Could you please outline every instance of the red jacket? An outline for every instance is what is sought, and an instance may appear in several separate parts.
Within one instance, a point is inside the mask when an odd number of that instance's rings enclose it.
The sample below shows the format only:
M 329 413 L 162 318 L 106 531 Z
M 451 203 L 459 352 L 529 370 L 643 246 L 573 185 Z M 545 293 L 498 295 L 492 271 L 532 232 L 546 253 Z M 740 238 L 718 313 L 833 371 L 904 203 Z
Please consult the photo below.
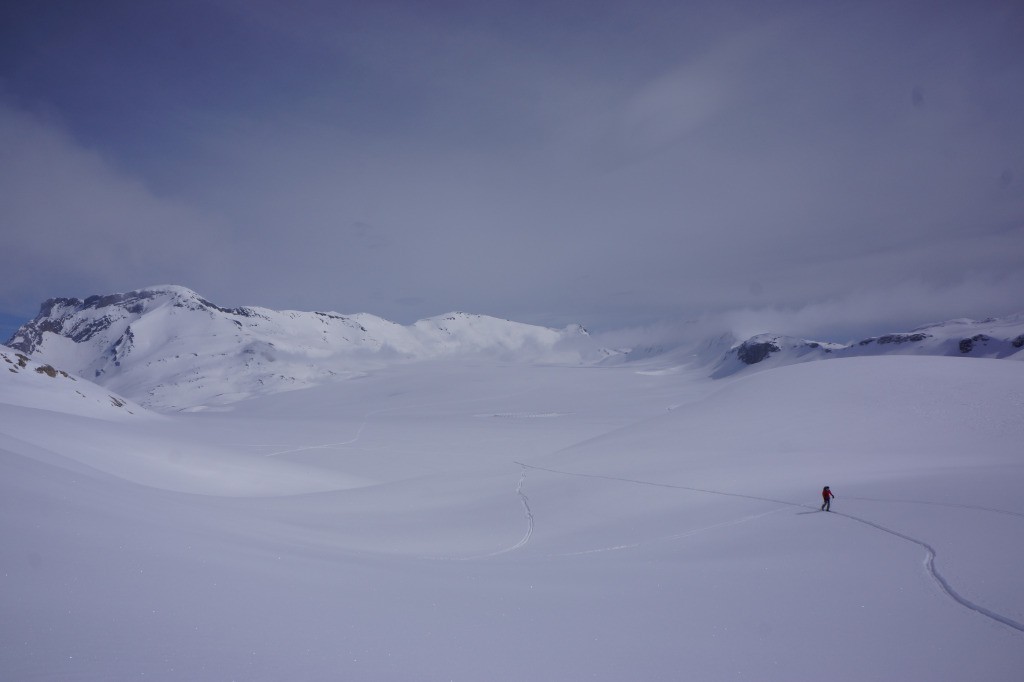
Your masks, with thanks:
M 828 489 L 827 487 L 823 489 L 822 494 L 824 501 L 828 501 L 830 497 L 835 497 L 832 493 L 829 488 Z

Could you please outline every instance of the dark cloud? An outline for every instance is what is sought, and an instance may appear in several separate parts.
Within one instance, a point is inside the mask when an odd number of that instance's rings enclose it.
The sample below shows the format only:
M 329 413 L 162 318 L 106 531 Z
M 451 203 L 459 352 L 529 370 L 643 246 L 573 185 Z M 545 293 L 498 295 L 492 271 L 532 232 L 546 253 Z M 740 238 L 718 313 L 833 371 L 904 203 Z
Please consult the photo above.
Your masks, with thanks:
M 31 28 L 2 51 L 6 94 L 0 133 L 14 144 L 3 178 L 3 223 L 41 237 L 2 264 L 19 276 L 0 304 L 20 311 L 46 295 L 91 293 L 164 281 L 185 284 L 224 304 L 371 312 L 400 321 L 458 309 L 556 325 L 576 321 L 601 329 L 667 318 L 715 318 L 743 327 L 842 324 L 866 329 L 923 317 L 1002 314 L 1020 306 L 1004 293 L 1021 278 L 1024 154 L 1024 52 L 1013 29 L 1024 17 L 1013 3 L 925 5 L 868 3 L 842 8 L 795 2 L 777 6 L 654 2 L 627 7 L 622 3 L 291 3 L 222 1 L 183 5 L 188 21 L 137 5 L 48 26 L 30 11 L 9 29 Z

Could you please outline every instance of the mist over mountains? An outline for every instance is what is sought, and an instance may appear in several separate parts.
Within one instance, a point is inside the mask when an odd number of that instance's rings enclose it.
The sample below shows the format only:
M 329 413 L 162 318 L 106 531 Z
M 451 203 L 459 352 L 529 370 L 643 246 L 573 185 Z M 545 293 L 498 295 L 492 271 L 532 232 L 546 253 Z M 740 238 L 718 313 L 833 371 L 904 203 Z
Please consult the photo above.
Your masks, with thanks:
M 653 363 L 666 367 L 701 367 L 714 378 L 805 361 L 869 355 L 911 354 L 1023 359 L 1024 355 L 1024 315 L 980 321 L 960 319 L 844 344 L 768 334 L 739 339 L 727 332 L 711 336 L 681 336 L 673 341 L 609 348 L 579 325 L 556 329 L 459 312 L 428 318 L 406 326 L 369 314 L 344 315 L 333 312 L 278 311 L 259 307 L 223 308 L 186 287 L 170 285 L 84 298 L 53 298 L 44 302 L 37 317 L 17 330 L 6 345 L 32 359 L 80 376 L 143 405 L 160 410 L 192 409 L 229 404 L 242 399 L 357 377 L 372 369 L 395 364 L 454 357 L 494 359 L 507 362 L 570 365 Z

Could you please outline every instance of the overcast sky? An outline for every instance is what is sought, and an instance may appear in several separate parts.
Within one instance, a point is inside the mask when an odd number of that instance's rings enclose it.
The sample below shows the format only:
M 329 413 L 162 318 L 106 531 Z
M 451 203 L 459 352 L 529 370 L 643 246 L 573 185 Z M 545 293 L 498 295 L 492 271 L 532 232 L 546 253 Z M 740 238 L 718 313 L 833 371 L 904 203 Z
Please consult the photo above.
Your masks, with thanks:
M 598 330 L 709 316 L 729 321 L 739 333 L 874 333 L 952 317 L 1002 315 L 1024 307 L 1024 2 L 897 2 L 547 1 L 386 2 L 227 0 L 6 2 L 0 10 L 0 311 L 31 318 L 44 298 L 109 293 L 166 283 L 187 285 L 220 305 L 373 313 L 401 323 L 457 309 L 553 326 L 577 322 Z

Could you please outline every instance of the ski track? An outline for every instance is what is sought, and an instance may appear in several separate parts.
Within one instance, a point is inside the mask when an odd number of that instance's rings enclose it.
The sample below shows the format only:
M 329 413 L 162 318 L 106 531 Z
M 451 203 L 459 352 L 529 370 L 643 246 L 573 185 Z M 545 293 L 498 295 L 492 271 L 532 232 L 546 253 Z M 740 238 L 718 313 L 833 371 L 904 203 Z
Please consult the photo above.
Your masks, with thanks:
M 553 418 L 565 416 L 572 413 L 552 412 L 537 413 L 531 412 L 517 412 L 513 413 L 486 413 L 473 415 L 479 418 L 495 418 L 518 419 Z
M 813 507 L 788 501 L 765 497 L 684 486 L 673 484 L 654 482 L 595 474 L 562 471 L 515 462 L 523 467 L 551 473 L 581 477 L 602 479 L 621 482 L 697 492 L 762 501 L 810 509 L 815 509 Z
M 829 512 L 865 525 L 923 548 L 926 554 L 924 568 L 931 579 L 945 595 L 961 606 L 1019 632 L 1024 633 L 1024 624 L 995 612 L 968 599 L 957 592 L 941 574 L 935 566 L 937 551 L 926 542 L 871 521 L 841 512 Z M 663 483 L 586 473 L 562 471 L 517 462 L 521 467 L 562 475 L 609 480 L 627 483 L 682 490 L 771 502 L 793 507 L 816 510 L 817 507 L 778 499 Z M 732 525 L 752 519 L 747 518 L 681 534 L 680 537 L 716 527 Z M 590 551 L 606 551 L 639 546 L 640 542 L 635 544 Z M 990 511 L 1015 514 L 1001 510 L 986 509 Z M 952 506 L 971 506 L 963 505 L 947 505 Z
M 844 499 L 875 502 L 915 504 L 967 509 L 985 511 L 995 513 L 1015 516 L 1024 518 L 1024 513 L 996 508 L 974 505 L 916 500 L 895 499 L 854 497 L 844 495 Z
M 533 534 L 535 526 L 535 519 L 527 497 L 523 491 L 523 487 L 527 476 L 527 468 L 523 466 L 516 488 L 516 493 L 520 500 L 527 525 L 523 537 L 513 545 L 491 552 L 466 556 L 455 556 L 421 555 L 420 559 L 435 561 L 469 561 L 489 558 L 499 556 L 522 548 L 529 542 Z
M 527 467 L 520 465 L 522 468 L 521 474 L 516 487 L 516 491 L 521 503 L 527 524 L 526 530 L 522 538 L 516 543 L 506 548 L 485 554 L 459 558 L 456 560 L 470 560 L 488 558 L 497 556 L 517 550 L 525 546 L 530 540 L 533 534 L 535 527 L 535 519 L 527 497 L 523 491 L 523 487 L 527 476 Z
M 960 595 L 938 571 L 935 565 L 937 554 L 934 548 L 930 544 L 881 525 L 861 518 L 840 512 L 831 512 L 841 516 L 869 526 L 919 546 L 925 550 L 926 554 L 924 565 L 930 576 L 943 592 L 957 603 L 966 608 L 989 618 L 1020 632 L 1024 633 L 1024 624 L 990 610 Z
M 356 443 L 360 438 L 371 417 L 387 410 L 383 409 L 365 414 L 354 436 L 348 440 L 332 443 L 295 447 L 270 453 L 264 454 L 263 457 L 274 457 L 320 449 L 328 449 L 347 446 Z M 396 408 L 386 408 L 389 409 L 398 409 Z
M 505 551 L 510 551 L 521 548 L 527 544 L 531 538 L 535 528 L 535 519 L 527 497 L 523 491 L 523 487 L 525 483 L 527 475 L 527 469 L 523 466 L 519 481 L 516 488 L 516 492 L 520 499 L 527 522 L 527 530 L 520 542 Z

